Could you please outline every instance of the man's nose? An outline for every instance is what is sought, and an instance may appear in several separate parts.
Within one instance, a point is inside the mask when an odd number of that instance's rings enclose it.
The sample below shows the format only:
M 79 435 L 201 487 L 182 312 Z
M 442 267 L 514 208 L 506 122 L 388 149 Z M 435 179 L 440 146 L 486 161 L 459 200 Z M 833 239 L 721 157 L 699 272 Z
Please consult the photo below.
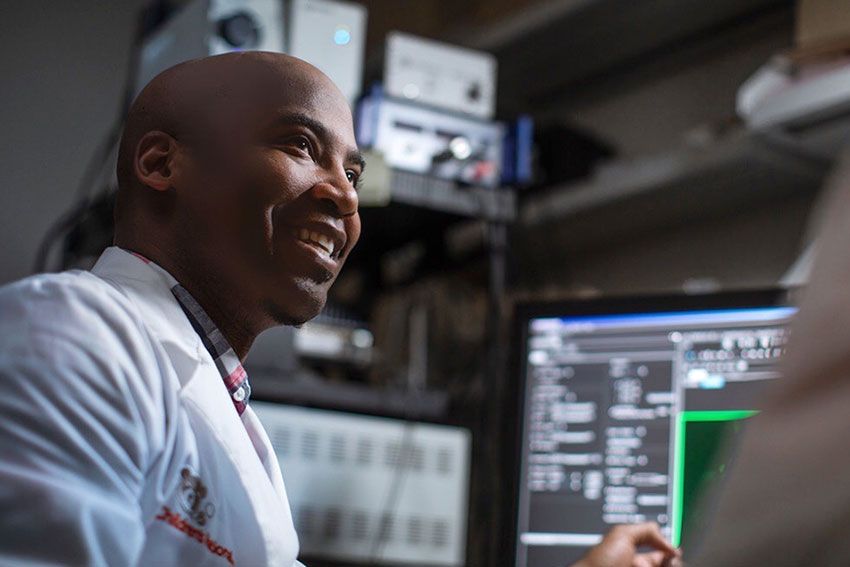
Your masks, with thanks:
M 358 209 L 359 201 L 357 193 L 354 187 L 348 180 L 345 171 L 340 174 L 336 174 L 319 182 L 314 188 L 315 193 L 318 198 L 332 205 L 338 215 L 344 217 L 352 215 L 356 213 Z

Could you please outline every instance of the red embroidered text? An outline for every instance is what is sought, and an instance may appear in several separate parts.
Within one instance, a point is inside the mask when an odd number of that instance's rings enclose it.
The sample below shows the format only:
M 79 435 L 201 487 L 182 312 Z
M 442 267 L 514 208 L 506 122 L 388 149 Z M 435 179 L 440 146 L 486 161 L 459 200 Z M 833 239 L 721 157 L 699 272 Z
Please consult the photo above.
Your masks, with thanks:
M 162 506 L 162 512 L 154 518 L 166 523 L 202 544 L 205 545 L 210 552 L 226 559 L 230 565 L 235 565 L 232 551 L 221 545 L 211 538 L 208 533 L 191 525 L 189 522 L 178 513 L 172 511 L 166 506 Z

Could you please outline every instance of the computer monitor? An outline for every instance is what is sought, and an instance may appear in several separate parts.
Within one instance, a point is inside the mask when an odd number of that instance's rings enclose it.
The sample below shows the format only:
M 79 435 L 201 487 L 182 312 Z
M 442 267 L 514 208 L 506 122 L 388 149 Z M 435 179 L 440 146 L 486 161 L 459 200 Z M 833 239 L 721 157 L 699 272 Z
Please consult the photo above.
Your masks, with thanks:
M 759 410 L 764 391 L 778 375 L 777 367 L 788 337 L 788 324 L 795 311 L 784 292 L 770 291 L 714 295 L 606 300 L 525 305 L 517 309 L 517 329 L 522 398 L 520 413 L 521 433 L 515 533 L 516 566 L 521 567 L 547 567 L 574 562 L 614 524 L 656 521 L 675 543 L 697 541 L 704 526 L 697 498 L 721 477 L 734 452 L 727 448 L 749 417 Z

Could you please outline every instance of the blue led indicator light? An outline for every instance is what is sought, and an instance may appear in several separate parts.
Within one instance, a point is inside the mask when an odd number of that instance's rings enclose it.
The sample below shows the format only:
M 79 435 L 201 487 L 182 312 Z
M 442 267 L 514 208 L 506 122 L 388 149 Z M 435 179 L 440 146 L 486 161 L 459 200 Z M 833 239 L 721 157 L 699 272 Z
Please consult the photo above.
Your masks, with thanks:
M 351 39 L 351 34 L 349 30 L 343 27 L 336 28 L 334 35 L 334 43 L 337 45 L 346 45 L 350 43 Z

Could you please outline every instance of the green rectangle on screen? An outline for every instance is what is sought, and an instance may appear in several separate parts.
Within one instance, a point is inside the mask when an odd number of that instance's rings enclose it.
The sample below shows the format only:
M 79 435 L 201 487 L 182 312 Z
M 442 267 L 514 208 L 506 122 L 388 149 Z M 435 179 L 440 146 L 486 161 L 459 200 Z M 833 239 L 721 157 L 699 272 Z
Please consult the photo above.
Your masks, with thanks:
M 682 536 L 686 519 L 686 514 L 690 512 L 702 484 L 708 481 L 714 473 L 723 472 L 726 463 L 720 464 L 720 471 L 715 471 L 717 454 L 729 430 L 729 425 L 752 416 L 758 412 L 751 410 L 719 410 L 717 411 L 684 411 L 680 413 L 677 420 L 674 462 L 674 478 L 673 505 L 671 526 L 672 530 L 671 537 L 673 544 L 678 547 L 682 544 Z M 698 446 L 702 449 L 699 453 L 688 455 L 687 451 Z M 691 434 L 690 444 L 687 438 Z M 696 425 L 700 430 L 694 429 Z

